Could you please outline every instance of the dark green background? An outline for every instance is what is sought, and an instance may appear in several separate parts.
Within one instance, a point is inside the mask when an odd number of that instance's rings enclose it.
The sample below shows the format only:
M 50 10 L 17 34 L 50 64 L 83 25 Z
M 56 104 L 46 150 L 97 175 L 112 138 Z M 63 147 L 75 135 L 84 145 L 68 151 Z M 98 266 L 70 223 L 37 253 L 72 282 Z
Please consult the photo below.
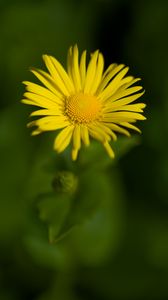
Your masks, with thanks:
M 105 300 L 137 300 L 145 299 L 168 300 L 168 121 L 168 1 L 160 0 L 135 1 L 127 0 L 72 0 L 24 1 L 0 0 L 0 149 L 0 265 L 0 299 L 5 300 L 56 300 L 81 300 L 86 299 Z M 24 88 L 21 82 L 25 80 L 35 80 L 28 70 L 30 66 L 44 67 L 40 56 L 45 53 L 55 55 L 61 62 L 66 63 L 66 55 L 68 46 L 78 43 L 80 51 L 87 48 L 89 52 L 99 48 L 105 56 L 106 66 L 112 62 L 123 63 L 130 66 L 130 73 L 141 78 L 146 91 L 144 101 L 147 105 L 145 112 L 148 120 L 138 124 L 142 131 L 141 137 L 123 145 L 117 144 L 118 155 L 115 162 L 110 165 L 100 150 L 100 156 L 94 148 L 82 154 L 88 164 L 88 172 L 85 177 L 83 190 L 78 197 L 84 192 L 88 192 L 78 217 L 86 219 L 83 225 L 79 226 L 58 243 L 52 245 L 48 243 L 46 226 L 38 217 L 35 196 L 50 190 L 53 173 L 60 169 L 69 169 L 80 175 L 80 165 L 77 171 L 69 161 L 65 164 L 52 150 L 53 134 L 48 134 L 34 138 L 30 137 L 30 132 L 26 127 L 27 119 L 31 108 L 20 104 Z M 84 204 L 101 201 L 100 207 L 95 209 L 95 213 Z M 96 169 L 99 160 L 108 166 L 108 173 L 102 166 L 102 171 Z M 87 186 L 87 180 L 92 183 L 92 187 Z M 100 187 L 100 193 L 95 191 Z

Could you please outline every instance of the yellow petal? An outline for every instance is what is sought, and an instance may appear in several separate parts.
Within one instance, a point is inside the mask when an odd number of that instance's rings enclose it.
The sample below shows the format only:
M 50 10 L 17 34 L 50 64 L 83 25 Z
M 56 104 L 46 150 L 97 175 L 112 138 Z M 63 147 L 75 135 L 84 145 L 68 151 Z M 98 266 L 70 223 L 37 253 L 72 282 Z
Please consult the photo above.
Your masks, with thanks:
M 122 79 L 122 84 L 120 88 L 119 87 L 118 92 L 125 90 L 129 87 L 136 83 L 137 82 L 141 80 L 141 78 L 138 78 L 134 79 L 134 77 L 130 76 L 128 76 Z M 130 80 L 127 80 L 128 79 Z
M 73 144 L 72 155 L 72 159 L 75 160 L 77 159 L 79 148 L 80 150 L 81 144 L 81 136 L 80 127 L 81 126 L 77 125 L 74 127 L 73 136 Z
M 48 109 L 53 109 L 53 105 L 46 103 L 46 100 L 44 106 L 41 102 L 40 104 L 34 101 L 27 99 L 22 99 L 21 101 L 22 103 L 38 107 L 39 107 L 43 108 L 41 107 Z
M 123 64 L 117 65 L 114 64 L 114 66 L 108 74 L 107 72 L 107 75 L 103 78 L 102 79 L 102 80 L 99 86 L 96 94 L 99 95 L 106 87 L 114 76 L 125 67 L 124 66 Z
M 116 134 L 109 128 L 110 127 L 105 125 L 107 124 L 98 122 L 96 123 L 97 127 L 98 127 L 108 135 L 112 137 L 115 142 L 117 139 L 117 138 Z
M 115 63 L 111 64 L 109 66 L 103 74 L 102 78 L 102 82 L 103 80 L 107 75 L 108 74 L 115 68 L 119 65 Z
M 108 107 L 104 110 L 105 113 L 119 111 L 126 111 L 139 112 L 143 112 L 143 109 L 147 106 L 143 103 L 139 103 L 137 104 L 123 105 L 117 106 L 119 105 L 115 105 L 114 108 L 112 105 Z
M 83 141 L 86 146 L 89 146 L 90 143 L 89 138 L 88 128 L 85 126 L 81 126 L 81 137 Z
M 26 99 L 22 99 L 21 102 L 25 104 L 36 106 L 40 106 L 41 108 L 41 105 L 38 105 L 34 103 L 36 102 Z
M 39 69 L 31 69 L 31 71 L 43 84 L 59 98 L 62 98 L 62 94 L 56 84 L 52 77 L 47 73 Z
M 72 46 L 71 46 L 68 51 L 67 60 L 67 68 L 68 74 L 71 79 L 72 80 L 73 80 L 72 71 Z
M 53 110 L 45 109 L 41 109 L 36 111 L 35 111 L 30 114 L 31 118 L 33 116 L 45 116 L 43 115 L 50 116 L 61 116 L 62 114 L 62 113 L 58 111 L 60 110 L 55 110 L 51 109 Z
M 83 51 L 82 56 L 81 54 L 80 67 L 81 82 L 81 84 L 83 90 L 86 74 L 86 51 L 87 50 Z
M 110 98 L 107 104 L 105 104 L 105 109 L 106 107 L 109 108 L 113 108 L 123 106 L 129 104 L 133 102 L 143 95 L 146 92 L 144 91 L 139 93 L 126 97 L 125 97 L 119 100 L 117 100 L 114 102 L 110 103 Z
M 60 152 L 59 153 L 65 150 L 65 149 L 69 144 L 71 140 L 74 126 L 72 125 L 71 125 L 67 127 L 60 132 L 56 138 L 54 144 L 54 149 L 58 151 L 56 152 Z
M 55 58 L 51 56 L 52 57 L 50 57 L 56 69 L 60 76 L 60 77 L 64 83 L 69 92 L 70 93 L 74 93 L 75 89 L 73 83 L 71 79 L 65 70 L 59 62 L 59 61 L 55 59 Z
M 104 59 L 102 54 L 100 53 L 99 52 L 97 66 L 94 78 L 90 91 L 91 94 L 94 94 L 96 91 L 102 79 L 102 77 L 104 66 Z
M 26 90 L 29 92 L 31 92 L 35 94 L 40 95 L 58 104 L 62 104 L 64 99 L 62 95 L 61 98 L 58 97 L 52 92 L 47 89 L 46 88 L 34 83 L 26 81 L 23 81 L 23 82 L 26 86 Z
M 92 136 L 96 139 L 102 142 L 105 142 L 106 140 L 109 141 L 111 140 L 111 137 L 105 132 L 103 132 L 105 131 L 101 129 L 100 126 L 90 125 L 88 126 L 89 132 L 91 135 Z
M 143 86 L 137 86 L 123 90 L 117 90 L 115 94 L 109 98 L 108 99 L 105 103 L 107 104 L 105 105 L 111 104 L 115 101 L 125 97 L 129 95 L 132 96 L 130 95 L 136 93 L 143 88 L 141 87 Z
M 114 94 L 118 88 L 120 82 L 123 77 L 125 76 L 129 69 L 130 68 L 126 67 L 118 73 L 115 77 L 108 85 L 99 95 L 99 96 L 101 100 L 105 100 Z
M 69 92 L 64 82 L 60 76 L 50 56 L 46 55 L 44 55 L 42 56 L 47 68 L 49 71 L 57 86 L 57 88 L 60 92 L 66 96 L 69 96 Z
M 79 56 L 78 49 L 77 45 L 75 45 L 72 52 L 72 58 L 71 71 L 73 79 L 74 84 L 76 91 L 80 91 L 81 89 L 81 80 L 79 68 Z
M 70 124 L 68 121 L 64 121 L 60 122 L 62 121 L 55 123 L 54 121 L 43 125 L 38 126 L 40 127 L 38 128 L 43 131 L 51 131 L 64 128 L 65 127 L 70 125 Z
M 101 136 L 103 135 L 101 135 L 90 127 L 89 128 L 89 134 L 95 139 L 103 143 L 104 141 L 104 137 Z
M 98 55 L 98 50 L 94 52 L 91 58 L 87 69 L 85 82 L 84 85 L 84 93 L 89 93 L 91 89 L 92 84 L 95 76 L 96 70 L 97 61 Z
M 114 158 L 115 156 L 114 152 L 111 147 L 107 141 L 106 140 L 103 144 L 107 152 L 110 157 L 110 158 Z
M 41 131 L 37 129 L 38 130 L 34 130 L 31 134 L 31 136 L 35 136 L 41 134 L 43 132 Z
M 35 94 L 27 92 L 25 94 L 24 92 L 24 97 L 34 102 L 34 105 L 36 105 L 46 108 L 55 109 L 53 108 L 57 109 L 58 108 L 58 104 L 42 96 Z
M 72 157 L 72 160 L 76 161 L 75 160 L 77 159 L 78 153 L 79 150 L 75 148 L 75 150 L 73 147 L 72 151 L 72 155 L 71 153 Z
M 132 83 L 130 82 L 133 81 L 134 77 L 132 76 L 127 76 L 123 78 L 122 78 L 119 84 L 118 90 L 119 88 L 120 90 L 120 86 L 121 87 L 124 85 Z
M 76 149 L 80 149 L 81 145 L 81 136 L 80 129 L 80 125 L 76 125 L 74 128 L 73 137 L 73 148 Z
M 70 124 L 66 118 L 61 116 L 46 116 L 48 117 L 43 117 L 39 119 L 28 123 L 27 126 L 28 127 L 36 126 L 39 127 L 38 130 L 43 131 L 47 131 L 59 129 L 68 126 Z
M 139 104 L 134 104 L 121 106 L 114 109 L 113 111 L 124 111 L 137 112 L 142 113 L 144 108 L 146 107 L 146 104 L 142 103 L 137 103 Z
M 120 124 L 125 127 L 132 129 L 140 133 L 141 133 L 141 130 L 137 127 L 127 122 L 121 122 Z
M 125 129 L 115 124 L 111 123 L 105 123 L 106 125 L 107 126 L 113 130 L 117 132 L 121 133 L 129 137 L 130 137 L 130 133 Z
M 121 122 L 126 120 L 127 119 L 143 120 L 147 119 L 142 115 L 138 113 L 121 111 L 122 112 L 117 112 L 107 113 L 104 117 L 104 119 L 108 119 L 112 121 L 117 120 L 121 120 Z

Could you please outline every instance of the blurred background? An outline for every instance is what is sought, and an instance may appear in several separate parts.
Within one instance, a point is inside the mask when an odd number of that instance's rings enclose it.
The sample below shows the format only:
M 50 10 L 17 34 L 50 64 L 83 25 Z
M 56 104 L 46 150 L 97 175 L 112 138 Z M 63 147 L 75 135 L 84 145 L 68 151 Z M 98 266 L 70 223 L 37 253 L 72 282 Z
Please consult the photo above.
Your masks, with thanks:
M 27 1 L 15 0 L 0 0 L 0 89 L 1 93 L 0 102 L 0 285 L 0 300 L 80 300 L 91 299 L 99 300 L 168 299 L 168 141 L 167 137 L 168 127 L 167 117 L 168 113 L 168 1 L 160 0 L 137 1 L 127 0 L 31 0 Z M 35 80 L 29 70 L 31 66 L 44 68 L 41 55 L 45 53 L 55 55 L 65 66 L 67 49 L 76 42 L 81 50 L 86 49 L 91 52 L 98 48 L 104 54 L 107 66 L 112 62 L 123 63 L 130 66 L 130 74 L 142 78 L 142 83 L 146 91 L 143 99 L 147 106 L 145 113 L 148 120 L 137 125 L 142 129 L 142 136 L 129 139 L 120 139 L 116 144 L 116 160 L 111 163 L 98 146 L 93 144 L 87 152 L 83 151 L 78 168 L 68 161 L 66 153 L 60 156 L 52 152 L 53 134 L 43 135 L 35 138 L 31 137 L 26 125 L 31 108 L 20 104 L 24 90 L 22 80 Z M 69 211 L 69 204 L 72 198 L 76 198 L 73 211 Z M 80 182 L 78 191 L 74 193 L 73 189 L 76 181 Z M 68 190 L 60 193 L 68 181 Z M 60 175 L 60 169 L 70 173 Z

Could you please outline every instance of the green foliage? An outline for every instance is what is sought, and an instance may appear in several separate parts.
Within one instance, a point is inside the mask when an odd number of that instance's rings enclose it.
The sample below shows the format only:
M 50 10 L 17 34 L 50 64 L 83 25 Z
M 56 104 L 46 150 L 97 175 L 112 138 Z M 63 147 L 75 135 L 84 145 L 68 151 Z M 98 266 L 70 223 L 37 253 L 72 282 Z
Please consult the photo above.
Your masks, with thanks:
M 1 37 L 0 54 L 0 89 L 1 93 L 0 130 L 0 266 L 0 299 L 5 300 L 76 300 L 91 299 L 100 300 L 105 299 L 128 300 L 164 300 L 168 298 L 168 288 L 167 284 L 168 272 L 167 208 L 168 200 L 168 167 L 167 116 L 168 112 L 167 97 L 167 61 L 168 43 L 166 38 L 168 29 L 167 14 L 168 2 L 164 0 L 135 1 L 113 0 L 69 0 L 44 0 L 40 1 L 2 0 L 0 12 L 1 22 L 0 31 Z M 67 47 L 77 42 L 81 49 L 88 49 L 88 53 L 98 48 L 104 53 L 106 66 L 112 62 L 123 63 L 130 66 L 130 74 L 141 77 L 146 91 L 143 101 L 148 104 L 145 113 L 147 120 L 141 127 L 142 137 L 133 134 L 131 138 L 118 137 L 117 142 L 112 143 L 116 156 L 115 160 L 110 160 L 102 146 L 97 142 L 92 141 L 90 147 L 82 148 L 77 164 L 71 161 L 68 149 L 58 156 L 52 149 L 55 133 L 48 133 L 33 138 L 26 127 L 27 117 L 31 109 L 20 104 L 23 92 L 22 80 L 31 80 L 32 76 L 27 70 L 32 66 L 42 67 L 41 54 L 46 53 L 54 55 L 66 64 Z
M 105 152 L 97 142 L 93 142 L 93 146 L 88 148 L 86 153 L 82 153 L 79 160 L 76 164 L 75 174 L 69 171 L 58 171 L 53 174 L 54 178 L 52 180 L 52 173 L 44 172 L 40 162 L 44 159 L 38 157 L 36 171 L 31 179 L 33 184 L 29 186 L 29 189 L 44 192 L 37 195 L 36 205 L 37 205 L 39 212 L 39 216 L 41 220 L 48 224 L 49 234 L 49 240 L 51 243 L 56 242 L 61 238 L 75 226 L 83 223 L 91 219 L 97 211 L 102 210 L 102 204 L 106 203 L 108 211 L 111 201 L 115 201 L 115 199 L 110 199 L 117 196 L 112 192 L 115 187 L 111 188 L 113 184 L 107 175 L 106 169 L 112 164 L 112 160 L 108 158 Z M 127 152 L 129 148 L 136 144 L 137 140 L 133 138 L 128 141 L 124 138 L 120 138 L 118 142 L 119 154 L 120 156 Z M 63 165 L 69 167 L 65 157 Z M 101 159 L 101 163 L 97 164 L 98 154 Z M 54 191 L 51 190 L 53 186 Z
M 49 242 L 51 243 L 55 242 L 63 235 L 65 230 L 69 231 L 73 224 L 69 224 L 68 228 L 66 228 L 67 219 L 70 212 L 72 199 L 65 194 L 61 194 L 57 195 L 55 194 L 50 195 L 42 197 L 41 196 L 38 204 L 39 214 L 40 219 L 48 224 L 49 228 Z
M 52 270 L 60 270 L 60 271 L 69 269 L 72 264 L 70 255 L 67 251 L 66 247 L 60 243 L 56 245 L 50 244 L 49 245 L 48 240 L 36 235 L 36 236 L 31 235 L 33 236 L 27 236 L 24 241 L 27 250 L 33 259 L 35 263 L 46 268 L 50 268 Z

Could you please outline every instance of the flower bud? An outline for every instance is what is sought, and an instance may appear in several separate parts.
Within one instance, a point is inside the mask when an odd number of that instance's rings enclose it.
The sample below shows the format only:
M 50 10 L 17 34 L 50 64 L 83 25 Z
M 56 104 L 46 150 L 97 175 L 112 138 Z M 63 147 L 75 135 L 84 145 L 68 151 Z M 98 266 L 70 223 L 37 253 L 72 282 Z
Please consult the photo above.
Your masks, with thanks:
M 72 193 L 76 191 L 78 181 L 76 175 L 75 176 L 72 172 L 66 171 L 61 171 L 57 172 L 53 180 L 52 185 L 54 190 L 58 192 L 68 193 Z

